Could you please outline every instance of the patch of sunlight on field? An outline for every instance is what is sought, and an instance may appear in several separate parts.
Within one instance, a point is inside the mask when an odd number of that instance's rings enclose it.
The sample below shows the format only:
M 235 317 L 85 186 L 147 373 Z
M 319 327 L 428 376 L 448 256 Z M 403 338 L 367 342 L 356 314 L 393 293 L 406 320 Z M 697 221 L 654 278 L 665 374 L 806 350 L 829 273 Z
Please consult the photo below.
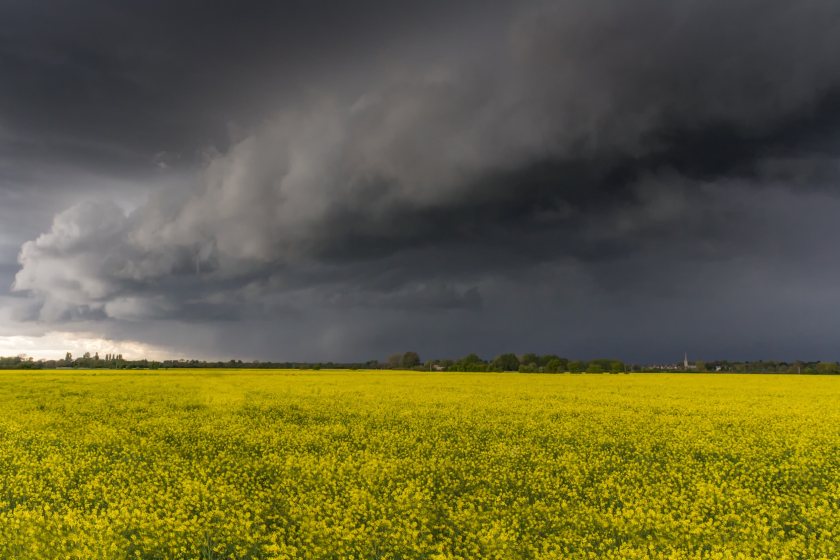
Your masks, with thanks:
M 232 370 L 175 370 L 155 372 L 96 371 L 0 372 L 0 558 L 430 558 L 840 558 L 840 377 L 749 375 L 554 375 Z

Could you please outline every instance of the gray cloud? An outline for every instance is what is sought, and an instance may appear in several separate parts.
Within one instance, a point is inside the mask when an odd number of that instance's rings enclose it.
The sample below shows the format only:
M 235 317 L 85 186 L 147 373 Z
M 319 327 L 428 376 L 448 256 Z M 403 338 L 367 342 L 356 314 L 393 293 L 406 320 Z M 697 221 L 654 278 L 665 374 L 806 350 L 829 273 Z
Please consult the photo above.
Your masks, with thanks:
M 116 133 L 127 154 L 143 153 L 149 167 L 166 172 L 191 150 L 206 160 L 194 173 L 153 191 L 146 202 L 129 210 L 108 201 L 81 202 L 58 214 L 50 230 L 22 246 L 14 289 L 31 295 L 41 324 L 96 323 L 113 334 L 166 345 L 182 323 L 192 330 L 177 337 L 188 347 L 208 353 L 234 328 L 232 346 L 263 358 L 280 349 L 308 358 L 359 359 L 413 345 L 436 353 L 505 348 L 581 353 L 610 352 L 641 359 L 692 346 L 706 352 L 826 351 L 829 341 L 791 316 L 797 308 L 820 315 L 825 328 L 836 323 L 823 309 L 836 273 L 827 224 L 840 208 L 834 189 L 840 169 L 835 125 L 840 121 L 839 9 L 834 2 L 640 2 L 603 1 L 494 6 L 480 19 L 469 6 L 452 15 L 435 4 L 422 13 L 432 21 L 450 21 L 438 30 L 443 47 L 414 50 L 434 40 L 400 39 L 360 20 L 350 51 L 367 53 L 366 31 L 400 46 L 398 63 L 381 58 L 358 79 L 318 79 L 312 65 L 285 63 L 297 80 L 323 85 L 307 94 L 258 102 L 261 122 L 247 115 L 248 96 L 218 95 L 177 81 L 172 92 L 210 105 L 183 117 L 201 124 L 176 141 L 164 143 L 174 125 L 154 121 L 139 125 L 146 139 L 136 141 L 118 130 L 144 118 L 119 103 L 159 108 L 148 92 L 168 70 L 151 70 L 158 51 L 142 51 L 135 66 L 130 48 L 114 60 L 73 57 L 68 79 L 77 80 L 84 64 L 96 68 L 120 102 L 109 107 L 122 124 L 106 133 L 64 122 L 74 138 L 106 139 Z M 251 92 L 271 59 L 258 52 L 269 34 L 260 27 L 252 45 L 240 35 L 229 53 L 224 42 L 213 43 L 207 54 L 225 78 Z M 208 146 L 205 126 L 222 114 L 246 124 L 231 139 Z M 766 325 L 783 315 L 804 330 L 790 342 Z M 53 65 L 56 51 L 2 48 L 16 62 L 23 54 Z M 314 53 L 304 36 L 272 44 Z M 12 126 L 38 131 L 22 110 Z M 324 39 L 337 23 L 316 26 Z M 252 61 L 249 72 L 233 69 L 243 60 Z M 126 73 L 126 68 L 146 68 L 151 74 Z M 264 81 L 273 92 L 277 73 Z M 819 266 L 818 278 L 804 272 Z M 726 319 L 736 310 L 743 321 Z

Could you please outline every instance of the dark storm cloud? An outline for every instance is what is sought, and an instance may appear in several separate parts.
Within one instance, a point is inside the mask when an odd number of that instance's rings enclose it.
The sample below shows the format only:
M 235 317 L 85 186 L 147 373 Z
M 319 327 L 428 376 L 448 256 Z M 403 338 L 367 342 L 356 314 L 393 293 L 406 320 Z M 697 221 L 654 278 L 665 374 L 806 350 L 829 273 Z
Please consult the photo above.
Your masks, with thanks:
M 420 30 L 445 30 L 447 17 L 456 17 L 465 10 L 434 2 L 406 5 L 377 1 L 352 3 L 300 2 L 113 2 L 91 0 L 80 2 L 6 3 L 0 25 L 0 73 L 4 86 L 0 91 L 0 122 L 6 130 L 57 154 L 74 148 L 80 152 L 67 155 L 74 160 L 86 156 L 83 149 L 107 151 L 108 163 L 138 164 L 164 149 L 194 156 L 197 149 L 209 146 L 226 147 L 230 122 L 247 125 L 311 88 L 335 86 L 328 73 L 361 80 L 369 77 L 364 65 L 378 65 L 383 44 L 402 35 L 406 42 L 415 41 Z
M 8 25 L 1 35 L 2 71 L 23 73 L 0 98 L 0 122 L 19 143 L 46 142 L 77 163 L 131 167 L 134 160 L 157 171 L 207 161 L 183 185 L 156 190 L 147 202 L 128 212 L 107 201 L 81 202 L 59 214 L 48 232 L 23 245 L 15 286 L 36 300 L 38 321 L 100 323 L 113 335 L 165 343 L 149 326 L 188 323 L 195 335 L 181 334 L 185 345 L 208 353 L 235 321 L 229 345 L 263 357 L 278 346 L 308 357 L 351 358 L 413 344 L 437 352 L 508 347 L 556 348 L 559 322 L 566 352 L 612 352 L 644 358 L 690 342 L 708 352 L 762 349 L 731 326 L 755 327 L 756 336 L 793 350 L 812 346 L 780 343 L 780 333 L 765 330 L 768 300 L 777 299 L 780 313 L 819 308 L 817 301 L 792 298 L 785 280 L 825 298 L 824 284 L 836 276 L 830 232 L 820 225 L 840 210 L 837 194 L 840 111 L 840 7 L 830 1 L 625 2 L 603 1 L 479 5 L 431 3 L 397 8 L 393 3 L 329 6 L 313 3 L 189 6 L 107 4 L 93 19 L 70 13 L 58 32 L 46 31 L 50 16 L 17 6 L 20 34 Z M 745 319 L 709 332 L 729 309 Z M 668 324 L 674 315 L 696 317 L 700 323 Z M 639 322 L 631 334 L 620 327 L 628 317 Z M 819 282 L 801 271 L 821 265 Z M 656 348 L 645 348 L 645 337 L 659 338 Z M 92 152 L 74 153 L 62 141 Z

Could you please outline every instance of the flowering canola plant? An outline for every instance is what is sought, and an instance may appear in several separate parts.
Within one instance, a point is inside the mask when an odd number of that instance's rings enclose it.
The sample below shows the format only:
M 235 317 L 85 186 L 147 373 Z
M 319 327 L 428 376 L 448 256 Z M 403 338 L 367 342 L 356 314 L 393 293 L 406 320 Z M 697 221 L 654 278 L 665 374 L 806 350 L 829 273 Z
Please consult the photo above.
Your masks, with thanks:
M 840 377 L 753 375 L 555 375 L 301 371 L 189 370 L 115 373 L 110 371 L 0 372 L 0 558 L 138 559 L 249 558 L 369 559 L 738 558 L 840 558 Z

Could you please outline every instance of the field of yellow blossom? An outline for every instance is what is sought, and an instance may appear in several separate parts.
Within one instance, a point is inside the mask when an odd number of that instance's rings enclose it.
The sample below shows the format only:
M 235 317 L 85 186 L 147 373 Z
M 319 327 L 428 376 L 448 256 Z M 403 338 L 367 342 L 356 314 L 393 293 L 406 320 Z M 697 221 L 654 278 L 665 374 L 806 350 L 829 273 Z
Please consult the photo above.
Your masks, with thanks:
M 0 372 L 0 559 L 242 558 L 390 559 L 649 558 L 840 558 L 840 377 L 750 375 L 554 375 L 300 371 L 188 370 L 119 372 L 101 371 Z

